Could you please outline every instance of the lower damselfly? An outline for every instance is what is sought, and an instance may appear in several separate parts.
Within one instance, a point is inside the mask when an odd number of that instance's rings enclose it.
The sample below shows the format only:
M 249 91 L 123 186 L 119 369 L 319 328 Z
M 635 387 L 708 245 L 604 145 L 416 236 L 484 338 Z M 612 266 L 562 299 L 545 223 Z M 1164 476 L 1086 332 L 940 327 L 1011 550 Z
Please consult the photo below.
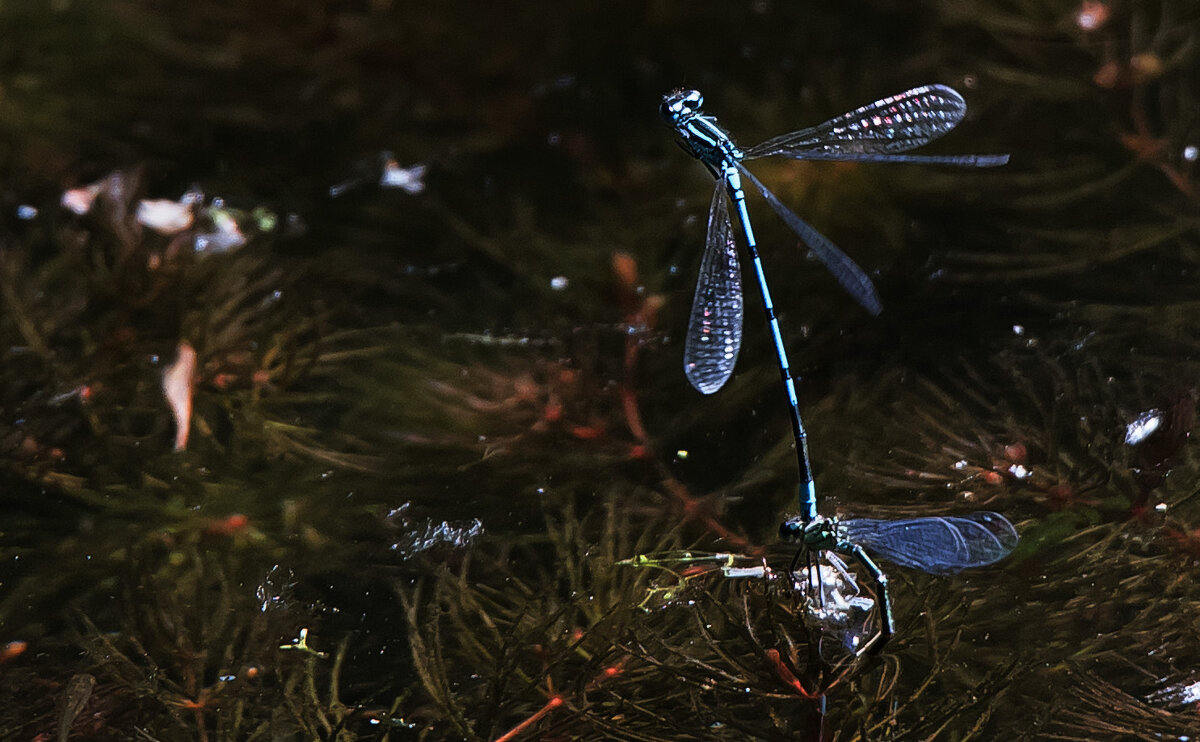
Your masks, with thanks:
M 1006 556 L 1016 546 L 1017 532 L 1003 516 L 985 511 L 962 517 L 938 517 L 891 521 L 819 517 L 805 431 L 780 326 L 751 224 L 742 179 L 751 182 L 775 212 L 793 230 L 840 283 L 871 315 L 883 309 L 873 282 L 860 267 L 828 239 L 785 206 L 742 163 L 747 160 L 775 155 L 804 160 L 919 163 L 988 168 L 1006 163 L 1009 155 L 904 155 L 952 130 L 965 117 L 966 105 L 959 93 L 943 85 L 927 85 L 885 98 L 810 128 L 785 134 L 748 149 L 739 148 L 716 118 L 701 111 L 703 99 L 699 91 L 680 89 L 665 95 L 659 111 L 685 150 L 703 163 L 717 180 L 709 212 L 707 236 L 685 342 L 684 360 L 686 377 L 697 390 L 708 395 L 720 389 L 731 376 L 740 348 L 743 318 L 743 296 L 739 261 L 726 199 L 732 199 L 754 269 L 788 402 L 799 469 L 799 515 L 781 525 L 781 536 L 801 546 L 791 570 L 794 575 L 800 558 L 806 559 L 810 584 L 817 572 L 813 557 L 826 550 L 854 559 L 875 583 L 880 619 L 880 632 L 857 649 L 858 653 L 880 650 L 895 631 L 886 576 L 868 554 L 867 549 L 900 564 L 940 575 L 991 563 Z
M 858 654 L 880 651 L 896 631 L 886 575 L 870 556 L 868 551 L 897 564 L 938 575 L 954 574 L 969 568 L 989 565 L 1006 557 L 1017 545 L 1019 537 L 1014 527 L 1003 515 L 989 511 L 979 511 L 960 516 L 925 517 L 895 520 L 859 518 L 829 518 L 818 515 L 810 519 L 798 515 L 788 519 L 780 526 L 780 538 L 800 546 L 789 571 L 796 576 L 800 560 L 805 559 L 806 567 L 799 571 L 810 594 L 820 595 L 815 556 L 826 550 L 851 558 L 863 568 L 873 583 L 879 615 L 879 630 L 873 637 L 852 649 Z

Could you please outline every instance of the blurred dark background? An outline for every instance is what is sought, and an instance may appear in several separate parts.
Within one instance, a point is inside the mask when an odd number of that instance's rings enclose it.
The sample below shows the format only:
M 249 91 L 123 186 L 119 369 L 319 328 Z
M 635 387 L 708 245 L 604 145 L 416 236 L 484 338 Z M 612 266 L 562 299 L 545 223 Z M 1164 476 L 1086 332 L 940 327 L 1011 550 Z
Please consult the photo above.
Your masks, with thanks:
M 360 2 L 52 2 L 0 5 L 0 700 L 3 739 L 1185 739 L 1196 730 L 1198 471 L 1190 445 L 1196 396 L 1200 9 L 1188 2 L 575 2 L 556 5 Z M 883 658 L 856 663 L 825 657 L 795 595 L 768 582 L 618 565 L 640 554 L 735 552 L 785 568 L 791 556 L 774 538 L 796 495 L 790 432 L 757 296 L 747 292 L 746 337 L 734 379 L 712 398 L 692 392 L 681 372 L 682 339 L 703 243 L 712 177 L 676 147 L 656 111 L 663 93 L 682 85 L 703 91 L 707 108 L 746 146 L 927 82 L 951 85 L 968 101 L 967 119 L 928 153 L 1012 153 L 1010 165 L 994 170 L 781 161 L 755 162 L 754 172 L 784 201 L 860 263 L 878 284 L 886 308 L 878 319 L 865 315 L 759 201 L 750 200 L 808 425 L 822 512 L 906 518 L 996 509 L 1017 524 L 1023 543 L 1006 562 L 956 578 L 936 578 L 890 567 L 899 632 Z M 184 377 L 191 431 L 182 450 L 162 379 L 187 349 L 197 358 Z M 138 219 L 139 203 L 192 194 L 194 222 L 168 233 Z M 198 247 L 233 227 L 242 241 L 226 252 Z M 96 198 L 82 214 L 62 206 L 67 192 Z M 381 185 L 389 171 L 412 187 Z

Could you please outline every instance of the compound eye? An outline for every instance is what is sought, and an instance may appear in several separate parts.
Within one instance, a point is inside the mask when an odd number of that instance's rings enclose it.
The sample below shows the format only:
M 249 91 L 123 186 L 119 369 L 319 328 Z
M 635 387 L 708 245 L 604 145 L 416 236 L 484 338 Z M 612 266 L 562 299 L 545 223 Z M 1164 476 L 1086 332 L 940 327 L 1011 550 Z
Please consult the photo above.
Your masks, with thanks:
M 694 90 L 677 89 L 665 95 L 660 106 L 660 115 L 669 122 L 675 122 L 686 117 L 699 108 L 703 100 L 699 92 Z
M 678 104 L 670 97 L 665 97 L 660 105 L 660 113 L 661 117 L 669 122 L 674 120 L 678 115 Z
M 801 541 L 804 534 L 804 527 L 798 518 L 790 518 L 779 525 L 779 534 L 781 539 L 787 542 L 794 543 Z

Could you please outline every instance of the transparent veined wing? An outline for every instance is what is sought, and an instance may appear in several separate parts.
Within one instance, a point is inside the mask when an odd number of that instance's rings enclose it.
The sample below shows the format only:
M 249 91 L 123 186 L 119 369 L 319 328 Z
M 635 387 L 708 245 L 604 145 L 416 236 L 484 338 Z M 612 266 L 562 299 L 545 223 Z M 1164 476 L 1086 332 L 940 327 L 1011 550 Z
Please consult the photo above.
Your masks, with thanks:
M 726 182 L 718 178 L 709 214 L 707 235 L 685 341 L 684 358 L 685 374 L 692 385 L 703 394 L 712 394 L 721 388 L 732 374 L 740 348 L 744 310 L 741 274 L 731 222 L 726 203 Z
M 993 563 L 1007 556 L 1017 545 L 1020 538 L 1011 523 L 1000 514 L 984 511 L 963 516 L 933 517 L 899 520 L 851 519 L 839 521 L 839 527 L 848 540 L 862 546 L 869 552 L 896 563 L 934 574 L 948 574 Z
M 802 159 L 909 162 L 989 167 L 1006 163 L 1009 155 L 972 155 L 928 156 L 899 154 L 924 145 L 950 131 L 963 119 L 966 111 L 965 101 L 956 91 L 944 85 L 926 85 L 877 101 L 813 127 L 782 135 L 745 150 L 746 159 L 778 155 Z
M 742 165 L 738 164 L 739 172 L 756 187 L 779 217 L 796 233 L 850 295 L 874 316 L 882 312 L 882 305 L 873 282 L 858 265 L 827 238 L 789 209 Z

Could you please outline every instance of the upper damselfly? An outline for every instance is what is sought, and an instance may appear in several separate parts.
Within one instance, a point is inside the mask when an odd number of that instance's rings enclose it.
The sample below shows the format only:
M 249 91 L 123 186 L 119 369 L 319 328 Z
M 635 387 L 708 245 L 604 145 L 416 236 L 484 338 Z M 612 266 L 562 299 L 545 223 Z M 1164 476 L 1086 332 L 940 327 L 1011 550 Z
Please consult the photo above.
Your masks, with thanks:
M 741 275 L 726 198 L 732 196 L 758 278 L 768 316 L 774 323 L 774 309 L 766 289 L 741 182 L 743 177 L 754 185 L 777 214 L 795 232 L 852 297 L 873 315 L 883 309 L 872 281 L 858 265 L 817 230 L 795 214 L 744 167 L 744 161 L 776 155 L 802 160 L 921 163 L 973 167 L 991 167 L 1006 164 L 1009 155 L 917 155 L 901 154 L 932 141 L 953 129 L 963 118 L 967 109 L 963 98 L 950 87 L 929 84 L 886 98 L 809 128 L 778 136 L 753 147 L 740 149 L 715 117 L 702 112 L 703 99 L 699 91 L 679 89 L 665 95 L 660 110 L 665 121 L 674 129 L 683 148 L 702 162 L 718 181 L 709 212 L 707 237 L 685 342 L 685 372 L 693 387 L 708 395 L 723 387 L 734 369 L 742 337 L 743 305 Z

